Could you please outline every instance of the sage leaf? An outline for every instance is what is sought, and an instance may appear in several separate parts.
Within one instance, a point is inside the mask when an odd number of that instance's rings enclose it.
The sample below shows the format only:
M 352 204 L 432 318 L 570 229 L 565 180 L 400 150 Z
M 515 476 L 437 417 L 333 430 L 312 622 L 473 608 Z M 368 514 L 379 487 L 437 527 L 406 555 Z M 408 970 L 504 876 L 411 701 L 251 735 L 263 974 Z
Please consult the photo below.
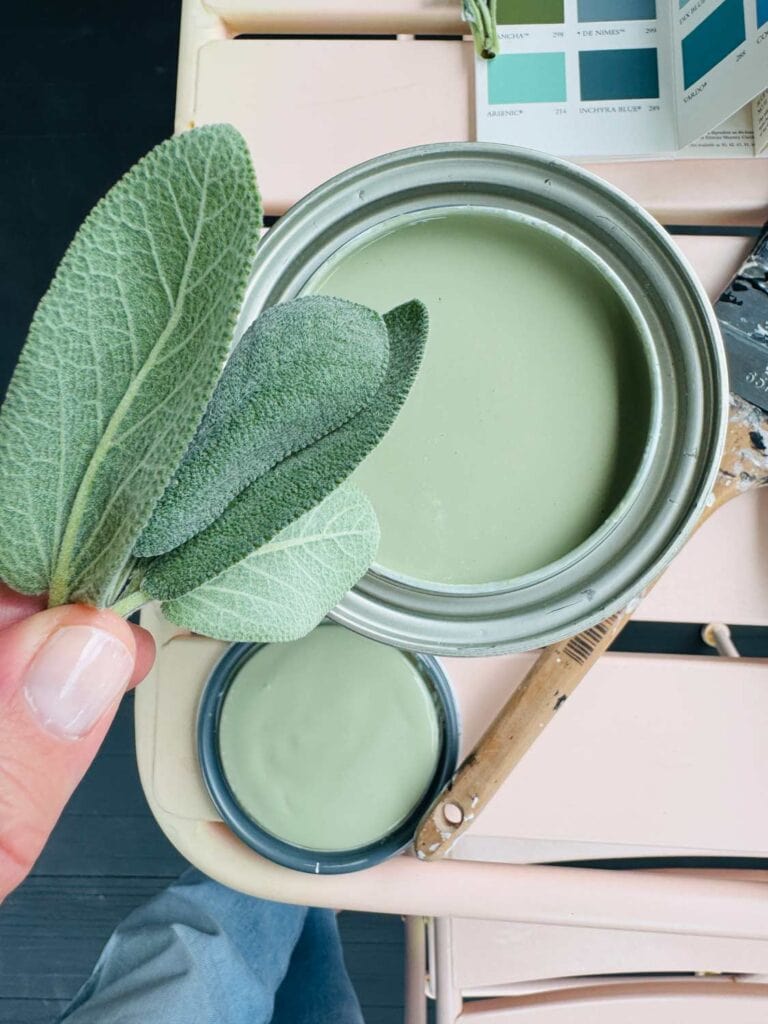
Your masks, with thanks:
M 311 296 L 266 309 L 247 330 L 230 357 L 195 438 L 168 489 L 164 493 L 135 549 L 138 556 L 156 556 L 175 548 L 211 524 L 244 488 L 286 457 L 342 425 L 371 401 L 384 380 L 389 356 L 388 332 L 382 318 L 371 309 L 345 300 L 323 296 Z
M 363 575 L 375 557 L 379 538 L 376 516 L 367 498 L 356 488 L 344 487 L 337 490 L 255 552 L 195 590 L 162 605 L 163 614 L 173 622 L 190 630 L 228 641 L 283 642 L 298 639 L 312 630 Z
M 113 602 L 130 572 L 134 545 L 193 437 L 223 367 L 256 244 L 261 219 L 258 192 L 246 144 L 232 126 L 216 125 L 190 131 L 160 144 L 127 173 L 95 207 L 76 234 L 36 312 L 0 418 L 0 576 L 13 588 L 27 594 L 48 591 L 51 605 L 78 599 L 99 606 Z
M 426 307 L 417 300 L 399 307 L 384 316 L 389 338 L 390 357 L 384 382 L 370 404 L 341 427 L 279 463 L 240 493 L 214 523 L 178 548 L 148 563 L 141 588 L 156 599 L 171 599 L 199 587 L 272 539 L 277 533 L 310 509 L 341 484 L 387 432 L 406 398 L 418 370 L 426 341 L 428 322 Z

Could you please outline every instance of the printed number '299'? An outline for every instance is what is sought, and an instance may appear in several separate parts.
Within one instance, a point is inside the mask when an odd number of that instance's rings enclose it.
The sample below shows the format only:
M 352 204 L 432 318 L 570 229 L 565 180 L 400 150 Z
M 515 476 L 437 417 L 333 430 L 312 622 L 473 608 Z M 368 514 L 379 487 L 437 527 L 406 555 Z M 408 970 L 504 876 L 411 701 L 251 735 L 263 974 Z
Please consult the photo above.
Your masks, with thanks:
M 745 381 L 753 386 L 757 389 L 763 391 L 768 391 L 768 366 L 767 366 L 760 377 L 756 371 L 750 371 L 745 377 Z

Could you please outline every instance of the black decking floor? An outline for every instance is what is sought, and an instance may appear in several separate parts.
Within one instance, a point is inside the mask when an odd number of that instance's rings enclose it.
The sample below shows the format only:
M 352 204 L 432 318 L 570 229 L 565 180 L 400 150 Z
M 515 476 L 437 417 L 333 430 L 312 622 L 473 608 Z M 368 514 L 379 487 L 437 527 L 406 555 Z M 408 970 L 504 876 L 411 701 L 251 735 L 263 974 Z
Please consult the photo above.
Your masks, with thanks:
M 99 755 L 67 807 L 32 875 L 0 908 L 0 1024 L 50 1024 L 85 980 L 114 926 L 135 907 L 152 896 L 185 868 L 185 861 L 164 837 L 147 807 L 138 778 L 133 747 L 132 697 L 126 698 Z M 404 953 L 402 920 L 382 915 L 342 913 L 340 923 L 348 966 L 363 1007 L 367 1024 L 398 1024 L 402 1023 Z

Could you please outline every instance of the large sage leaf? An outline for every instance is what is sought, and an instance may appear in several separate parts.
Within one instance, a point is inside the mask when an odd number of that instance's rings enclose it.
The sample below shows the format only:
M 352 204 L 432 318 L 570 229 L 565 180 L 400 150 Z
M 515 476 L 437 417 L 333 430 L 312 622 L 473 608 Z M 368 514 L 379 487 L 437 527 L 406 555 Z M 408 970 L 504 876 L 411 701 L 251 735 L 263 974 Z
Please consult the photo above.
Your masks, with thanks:
M 213 524 L 176 549 L 148 564 L 141 588 L 154 598 L 171 599 L 194 589 L 238 563 L 319 502 L 345 480 L 358 464 L 381 440 L 393 422 L 408 393 L 419 367 L 426 340 L 428 322 L 426 309 L 421 302 L 413 301 L 397 308 L 383 317 L 389 334 L 390 359 L 384 382 L 371 403 L 341 427 L 279 463 L 240 493 Z
M 164 615 L 180 626 L 226 641 L 281 642 L 298 639 L 315 627 L 365 572 L 375 556 L 379 538 L 378 523 L 368 499 L 356 488 L 346 487 L 337 490 L 254 553 L 197 589 L 162 605 Z
M 312 295 L 265 310 L 245 333 L 228 362 L 194 440 L 137 544 L 137 555 L 154 556 L 173 549 L 211 524 L 245 487 L 283 459 L 342 425 L 371 401 L 384 380 L 389 354 L 388 332 L 382 318 L 369 308 L 337 298 Z
M 115 599 L 129 572 L 134 545 L 196 431 L 226 357 L 260 227 L 259 197 L 246 144 L 233 127 L 218 125 L 189 131 L 158 146 L 136 165 L 95 207 L 73 240 L 37 310 L 0 418 L 0 577 L 26 594 L 48 590 L 51 605 L 76 599 L 103 606 Z

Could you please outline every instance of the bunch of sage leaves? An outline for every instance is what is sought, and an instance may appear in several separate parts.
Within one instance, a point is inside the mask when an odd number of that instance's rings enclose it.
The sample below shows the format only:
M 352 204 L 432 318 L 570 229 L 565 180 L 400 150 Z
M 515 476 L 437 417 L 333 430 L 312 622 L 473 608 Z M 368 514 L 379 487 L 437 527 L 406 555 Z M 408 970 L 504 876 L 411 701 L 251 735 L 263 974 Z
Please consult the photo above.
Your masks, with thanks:
M 231 125 L 214 125 L 190 130 L 159 145 L 130 170 L 93 209 L 73 239 L 34 317 L 0 415 L 0 579 L 22 594 L 47 593 L 50 606 L 79 601 L 129 615 L 149 600 L 160 600 L 165 617 L 184 627 L 218 639 L 269 642 L 295 639 L 312 629 L 368 569 L 378 546 L 378 521 L 366 496 L 344 481 L 389 429 L 408 393 L 421 361 L 427 330 L 426 310 L 414 300 L 383 316 L 358 304 L 323 296 L 309 296 L 267 309 L 229 352 L 262 224 L 260 198 L 246 143 Z

